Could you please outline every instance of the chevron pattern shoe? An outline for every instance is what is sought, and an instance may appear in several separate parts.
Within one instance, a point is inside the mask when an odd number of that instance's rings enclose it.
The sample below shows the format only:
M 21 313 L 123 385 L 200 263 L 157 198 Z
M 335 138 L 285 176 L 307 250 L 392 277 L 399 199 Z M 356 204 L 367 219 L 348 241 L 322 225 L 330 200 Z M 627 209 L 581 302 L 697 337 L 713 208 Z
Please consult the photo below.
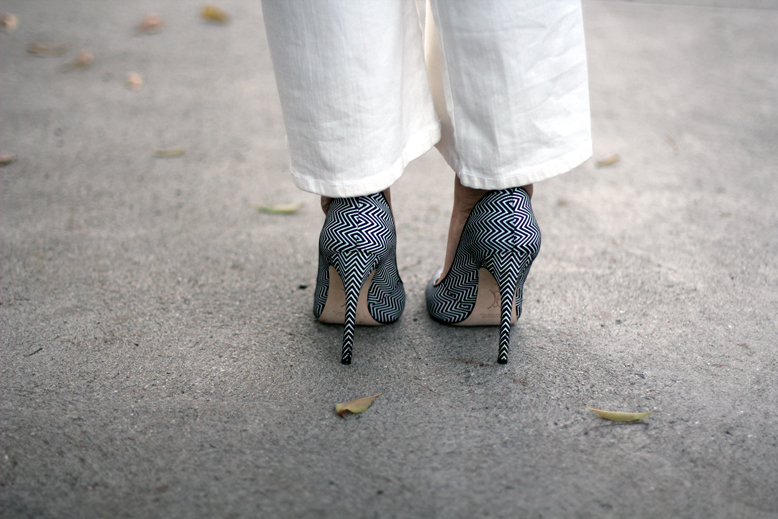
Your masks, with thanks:
M 523 286 L 531 266 L 540 249 L 541 240 L 540 231 L 532 211 L 529 194 L 521 187 L 489 192 L 474 207 L 464 227 L 451 269 L 444 278 L 439 280 L 442 268 L 434 274 L 426 287 L 426 298 L 428 311 L 433 318 L 444 323 L 458 325 L 500 325 L 498 363 L 507 364 L 511 325 L 521 314 Z
M 361 197 L 332 199 L 329 206 L 319 241 L 319 264 L 313 311 L 315 317 L 322 322 L 345 324 L 341 363 L 351 364 L 355 324 L 377 325 L 394 322 L 402 315 L 405 303 L 405 290 L 396 265 L 396 234 L 391 210 L 383 192 Z

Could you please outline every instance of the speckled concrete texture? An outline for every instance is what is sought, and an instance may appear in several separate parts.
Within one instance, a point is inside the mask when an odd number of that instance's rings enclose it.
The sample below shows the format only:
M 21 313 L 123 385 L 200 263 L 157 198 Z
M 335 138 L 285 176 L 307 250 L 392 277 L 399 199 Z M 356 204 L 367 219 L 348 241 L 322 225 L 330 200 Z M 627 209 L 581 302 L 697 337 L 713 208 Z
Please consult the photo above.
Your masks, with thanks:
M 341 327 L 317 324 L 311 314 L 321 214 L 316 197 L 295 190 L 289 174 L 284 130 L 258 2 L 220 1 L 232 18 L 227 26 L 204 24 L 195 1 L 4 0 L 0 9 L 18 15 L 19 29 L 0 38 L 0 154 L 16 153 L 18 161 L 0 168 L 2 253 L 0 288 L 0 514 L 4 518 L 106 517 L 527 518 L 778 518 L 778 195 L 778 7 L 761 1 L 694 1 L 692 5 L 590 0 L 584 2 L 596 158 L 567 174 L 536 185 L 533 202 L 544 244 L 527 282 L 524 314 L 514 329 L 509 364 L 496 365 L 497 328 L 448 328 L 429 319 L 422 299 L 427 278 L 442 263 L 454 176 L 434 149 L 412 164 L 393 189 L 400 269 L 409 297 L 404 317 L 392 326 L 357 329 L 353 365 L 339 364 Z M 608 425 L 585 406 L 617 410 L 655 410 L 641 425 Z M 334 403 L 382 392 L 368 412 L 342 420 L 334 412 Z M 148 12 L 158 12 L 167 23 L 159 34 L 134 36 L 132 28 Z M 38 58 L 25 49 L 32 42 L 68 45 L 65 56 Z M 262 215 L 258 204 L 304 202 L 295 215 Z M 90 69 L 60 72 L 80 49 L 96 57 Z M 144 84 L 136 93 L 124 84 L 128 72 L 142 73 Z M 154 149 L 185 146 L 180 157 L 155 158 Z M 599 168 L 595 160 L 616 153 L 621 161 Z

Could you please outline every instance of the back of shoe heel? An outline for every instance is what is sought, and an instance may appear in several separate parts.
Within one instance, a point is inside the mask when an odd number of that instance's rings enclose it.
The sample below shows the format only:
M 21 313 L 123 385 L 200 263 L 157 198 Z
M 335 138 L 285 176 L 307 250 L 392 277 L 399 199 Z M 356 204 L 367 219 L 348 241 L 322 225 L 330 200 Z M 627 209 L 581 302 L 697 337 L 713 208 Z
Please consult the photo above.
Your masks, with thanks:
M 332 199 L 319 240 L 319 270 L 314 298 L 314 316 L 325 322 L 338 322 L 340 309 L 346 307 L 343 316 L 344 334 L 341 362 L 346 365 L 351 363 L 355 328 L 358 316 L 361 324 L 383 324 L 397 321 L 404 308 L 405 294 L 402 282 L 397 271 L 395 251 L 396 241 L 394 222 L 388 202 L 382 192 L 361 197 Z M 331 302 L 330 267 L 334 268 L 343 284 L 343 291 L 334 290 L 338 293 Z M 360 293 L 364 288 L 364 308 L 360 311 Z M 374 270 L 372 282 L 364 286 Z
M 517 320 L 521 312 L 523 285 L 533 261 L 539 252 L 540 244 L 540 232 L 533 214 L 528 194 L 521 187 L 489 192 L 473 208 L 462 232 L 453 263 L 446 276 L 438 281 L 440 272 L 436 273 L 428 284 L 426 292 L 427 308 L 432 317 L 445 323 L 465 326 L 497 323 L 491 320 L 497 317 L 490 307 L 480 307 L 476 313 L 481 290 L 479 272 L 480 268 L 486 268 L 495 280 L 500 294 L 500 311 L 499 318 L 500 334 L 498 356 L 498 363 L 507 363 L 512 315 L 515 304 Z

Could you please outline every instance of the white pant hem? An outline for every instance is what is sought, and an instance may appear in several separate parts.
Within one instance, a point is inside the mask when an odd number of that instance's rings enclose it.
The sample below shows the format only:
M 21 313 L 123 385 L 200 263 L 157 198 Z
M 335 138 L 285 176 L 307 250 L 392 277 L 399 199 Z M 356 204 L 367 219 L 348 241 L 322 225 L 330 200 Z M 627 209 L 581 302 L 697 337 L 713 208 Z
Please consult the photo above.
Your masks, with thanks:
M 498 177 L 487 177 L 468 171 L 467 167 L 456 164 L 445 150 L 441 150 L 444 157 L 452 168 L 456 171 L 462 185 L 476 189 L 497 190 L 523 186 L 544 180 L 567 172 L 583 163 L 592 156 L 592 141 L 588 140 L 584 145 L 557 158 L 539 165 L 512 170 Z
M 302 190 L 316 194 L 336 198 L 363 196 L 379 192 L 388 188 L 401 177 L 407 164 L 422 155 L 436 144 L 440 139 L 440 127 L 438 123 L 434 128 L 426 128 L 409 138 L 400 156 L 391 167 L 376 174 L 353 183 L 332 183 L 303 174 L 292 169 L 293 180 L 296 186 Z

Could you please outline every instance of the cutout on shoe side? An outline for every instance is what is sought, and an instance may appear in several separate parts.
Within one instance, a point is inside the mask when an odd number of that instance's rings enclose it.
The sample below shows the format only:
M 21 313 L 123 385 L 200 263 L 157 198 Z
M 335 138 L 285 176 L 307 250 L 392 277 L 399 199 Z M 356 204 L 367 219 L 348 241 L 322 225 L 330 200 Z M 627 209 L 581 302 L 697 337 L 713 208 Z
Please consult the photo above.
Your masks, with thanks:
M 342 280 L 334 267 L 329 265 L 329 284 L 326 303 L 318 321 L 333 324 L 344 324 L 345 318 L 345 308 L 346 304 L 345 289 Z M 357 305 L 355 325 L 367 325 L 374 326 L 383 324 L 376 321 L 370 314 L 367 304 L 368 291 L 375 271 L 374 269 L 369 275 L 361 288 Z
M 490 272 L 485 268 L 480 268 L 478 278 L 478 288 L 475 305 L 471 314 L 465 319 L 458 323 L 453 323 L 454 326 L 499 326 L 501 319 L 501 302 L 499 286 L 497 282 Z M 511 319 L 511 324 L 515 324 L 517 320 L 516 302 L 514 293 L 513 305 Z

